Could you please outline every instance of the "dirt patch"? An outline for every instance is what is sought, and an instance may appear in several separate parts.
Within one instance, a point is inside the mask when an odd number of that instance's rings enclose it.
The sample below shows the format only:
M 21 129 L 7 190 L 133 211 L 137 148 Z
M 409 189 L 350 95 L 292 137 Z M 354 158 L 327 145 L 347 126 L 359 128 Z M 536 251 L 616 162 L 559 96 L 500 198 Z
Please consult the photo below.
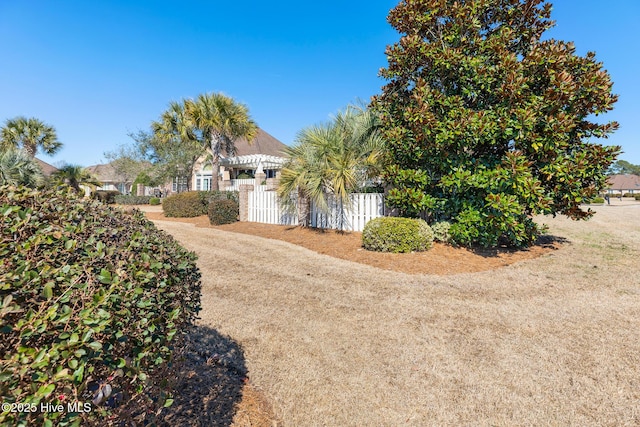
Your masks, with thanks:
M 332 230 L 327 230 L 246 222 L 240 222 L 219 226 L 210 226 L 208 217 L 204 216 L 192 218 L 167 218 L 160 212 L 146 212 L 147 217 L 152 220 L 168 220 L 193 224 L 198 227 L 213 228 L 231 232 L 253 235 L 265 238 L 285 241 L 330 256 L 393 271 L 414 274 L 446 275 L 477 272 L 495 269 L 522 261 L 539 257 L 561 247 L 561 240 L 548 236 L 542 238 L 538 244 L 525 250 L 515 250 L 506 248 L 488 249 L 475 249 L 457 248 L 447 245 L 436 243 L 429 251 L 403 254 L 383 253 L 368 251 L 362 248 L 360 232 L 339 232 Z

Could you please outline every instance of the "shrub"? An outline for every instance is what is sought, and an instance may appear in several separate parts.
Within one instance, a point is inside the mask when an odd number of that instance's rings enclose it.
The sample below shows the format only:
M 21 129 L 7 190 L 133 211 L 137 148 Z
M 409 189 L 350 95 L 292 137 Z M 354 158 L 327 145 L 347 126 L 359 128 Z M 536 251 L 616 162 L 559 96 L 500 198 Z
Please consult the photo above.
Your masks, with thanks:
M 208 214 L 208 207 L 211 201 L 216 200 L 230 200 L 239 201 L 239 192 L 217 191 L 193 191 L 175 194 L 165 198 L 162 202 L 163 210 L 166 217 L 194 217 Z
M 115 196 L 123 194 L 116 190 L 97 190 L 91 193 L 91 199 L 98 200 L 106 204 L 115 204 Z
M 451 225 L 449 222 L 441 221 L 442 222 L 437 222 L 431 225 L 432 230 L 434 235 L 434 240 L 443 243 L 448 243 L 450 239 L 449 228 L 450 230 Z
M 640 194 L 637 194 L 634 196 L 635 200 L 640 201 Z
M 125 205 L 134 205 L 149 204 L 150 202 L 151 196 L 146 196 L 124 195 L 116 195 L 115 198 L 115 203 Z
M 605 199 L 601 197 L 596 197 L 592 199 L 590 203 L 593 204 L 600 204 L 605 202 Z
M 35 191 L 24 187 L 0 187 L 0 397 L 3 403 L 21 403 L 39 407 L 41 402 L 65 407 L 63 412 L 0 412 L 0 425 L 96 425 L 110 417 L 115 425 L 150 425 L 152 414 L 171 402 L 167 393 L 170 362 L 183 330 L 193 322 L 200 308 L 200 274 L 195 264 L 195 255 L 180 247 L 170 236 L 159 230 L 138 211 L 129 214 L 94 200 L 80 199 L 72 193 L 58 190 Z M 91 406 L 91 412 L 66 411 L 67 403 L 86 402 Z
M 239 213 L 239 205 L 236 201 L 228 199 L 223 199 L 221 200 L 212 200 L 209 205 L 208 212 L 209 220 L 212 225 L 219 225 L 232 223 L 238 221 Z
M 401 252 L 422 251 L 427 250 L 431 247 L 434 237 L 433 232 L 427 223 L 420 219 L 416 219 L 392 217 L 381 217 L 368 221 L 362 232 L 363 247 L 368 250 L 387 252 Z
M 624 193 L 623 197 L 626 198 L 633 198 L 634 196 L 634 194 L 632 193 Z
M 159 198 L 155 197 L 151 197 L 149 200 L 149 204 L 155 206 L 160 205 L 161 201 Z
M 165 216 L 170 217 L 194 217 L 206 214 L 202 200 L 198 192 L 190 192 L 186 192 L 175 194 L 165 198 L 162 202 L 163 211 Z

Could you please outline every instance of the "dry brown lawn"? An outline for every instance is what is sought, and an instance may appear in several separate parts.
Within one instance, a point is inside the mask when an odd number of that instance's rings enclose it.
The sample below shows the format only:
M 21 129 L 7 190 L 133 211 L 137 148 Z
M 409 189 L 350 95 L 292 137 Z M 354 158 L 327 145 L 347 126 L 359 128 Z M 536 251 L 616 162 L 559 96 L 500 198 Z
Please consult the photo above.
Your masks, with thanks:
M 568 239 L 560 247 L 533 258 L 480 272 L 443 275 L 399 273 L 322 254 L 287 242 L 209 228 L 199 228 L 187 222 L 156 221 L 158 227 L 170 233 L 187 248 L 198 253 L 203 277 L 203 310 L 198 324 L 232 338 L 241 346 L 250 382 L 267 397 L 278 419 L 286 426 L 568 426 L 640 426 L 640 204 L 631 204 L 597 207 L 598 214 L 589 222 L 575 222 L 562 218 L 544 218 L 552 235 Z

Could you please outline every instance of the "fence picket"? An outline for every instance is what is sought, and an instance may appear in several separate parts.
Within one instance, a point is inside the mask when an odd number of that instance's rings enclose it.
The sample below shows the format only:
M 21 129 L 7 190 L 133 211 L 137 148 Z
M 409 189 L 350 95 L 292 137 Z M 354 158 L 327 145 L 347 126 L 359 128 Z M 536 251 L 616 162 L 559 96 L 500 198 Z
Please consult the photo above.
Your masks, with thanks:
M 374 193 L 357 193 L 350 195 L 350 202 L 340 213 L 340 203 L 332 197 L 328 198 L 329 213 L 323 213 L 315 204 L 311 203 L 311 226 L 319 228 L 331 228 L 342 229 L 346 231 L 362 231 L 366 223 L 370 220 L 384 215 L 384 195 Z M 248 216 L 248 221 L 271 224 L 290 225 L 298 225 L 297 215 L 286 212 L 279 201 L 275 191 L 266 191 L 260 189 L 256 191 L 249 191 Z

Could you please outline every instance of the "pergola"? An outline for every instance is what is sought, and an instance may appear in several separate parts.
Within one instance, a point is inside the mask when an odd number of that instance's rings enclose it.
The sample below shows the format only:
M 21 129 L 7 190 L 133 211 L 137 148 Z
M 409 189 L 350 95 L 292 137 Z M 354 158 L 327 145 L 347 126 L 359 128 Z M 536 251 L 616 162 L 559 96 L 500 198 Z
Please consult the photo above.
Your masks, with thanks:
M 283 157 L 261 154 L 252 154 L 250 155 L 239 156 L 221 159 L 220 164 L 228 168 L 239 169 L 252 169 L 256 170 L 273 169 L 280 170 L 287 159 Z

